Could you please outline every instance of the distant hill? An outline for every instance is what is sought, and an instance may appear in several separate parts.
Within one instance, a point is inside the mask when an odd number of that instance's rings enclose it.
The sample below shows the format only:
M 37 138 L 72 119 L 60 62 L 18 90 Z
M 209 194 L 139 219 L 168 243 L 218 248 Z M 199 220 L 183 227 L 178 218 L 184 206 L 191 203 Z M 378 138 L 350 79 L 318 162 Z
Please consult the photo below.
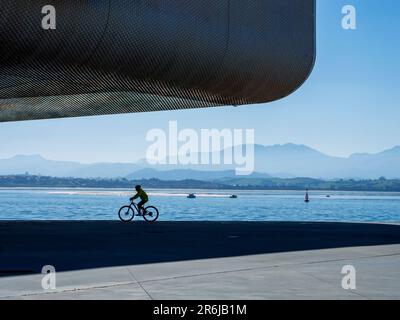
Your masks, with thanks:
M 85 178 L 98 177 L 107 178 L 124 177 L 133 172 L 142 168 L 142 167 L 134 164 L 124 163 L 106 163 L 84 164 L 76 162 L 66 161 L 56 161 L 46 159 L 39 155 L 18 155 L 8 159 L 0 159 L 0 175 L 17 174 L 23 174 L 28 173 L 32 175 L 40 175 L 58 177 L 70 177 Z
M 330 179 L 341 178 L 370 179 L 376 179 L 382 176 L 389 178 L 400 178 L 400 146 L 374 154 L 354 154 L 347 158 L 341 157 L 333 157 L 326 155 L 306 146 L 300 145 L 286 144 L 288 145 L 277 145 L 268 147 L 262 146 L 258 147 L 256 153 L 256 165 L 257 171 L 263 172 L 268 169 L 268 173 L 275 176 L 277 172 L 284 172 L 299 177 L 306 177 Z
M 304 145 L 286 144 L 268 146 L 254 145 L 255 157 L 255 173 L 246 178 L 268 178 L 272 177 L 285 178 L 305 177 L 327 179 L 349 178 L 360 179 L 377 179 L 382 176 L 389 178 L 400 178 L 400 146 L 374 154 L 354 154 L 349 157 L 332 157 Z M 45 175 L 56 177 L 99 178 L 112 178 L 125 177 L 131 179 L 149 179 L 154 178 L 164 180 L 174 180 L 191 179 L 208 181 L 234 177 L 235 165 L 149 165 L 143 160 L 136 163 L 105 163 L 83 164 L 78 162 L 49 160 L 37 155 L 18 155 L 8 159 L 0 159 L 0 175 L 20 174 Z M 222 160 L 225 152 L 232 152 L 231 148 L 210 154 L 210 158 L 219 153 Z
M 17 155 L 13 157 L 8 159 L 0 159 L 0 175 L 15 174 L 23 174 L 27 172 L 31 174 L 38 175 L 63 176 L 70 172 L 81 169 L 85 166 L 76 162 L 58 161 L 54 161 L 45 159 L 39 155 Z
M 188 190 L 199 189 L 240 190 L 303 190 L 307 189 L 316 190 L 347 191 L 369 191 L 400 192 L 400 180 L 379 179 L 371 180 L 326 180 L 307 178 L 281 179 L 277 178 L 243 178 L 225 179 L 214 181 L 204 181 L 192 179 L 178 180 L 145 179 L 129 180 L 124 178 L 116 179 L 99 179 L 67 178 L 27 175 L 12 175 L 0 176 L 0 188 L 25 187 L 75 188 L 127 188 L 132 189 L 135 184 L 145 185 L 147 190 L 152 188 L 163 189 L 184 189 Z
M 275 177 L 283 178 L 306 177 L 326 179 L 348 178 L 361 179 L 377 179 L 382 176 L 389 178 L 400 178 L 400 146 L 374 154 L 354 154 L 349 157 L 334 157 L 324 154 L 305 145 L 288 144 L 267 146 L 255 145 L 254 150 L 255 155 L 254 159 L 256 172 L 263 172 Z M 180 169 L 203 170 L 234 170 L 236 165 L 158 165 L 151 168 L 162 170 L 175 170 Z M 220 158 L 224 159 L 224 152 L 232 152 L 232 149 L 226 149 L 211 154 L 210 157 L 215 156 L 218 152 Z
M 180 169 L 160 171 L 155 169 L 147 168 L 136 171 L 125 178 L 132 179 L 148 179 L 155 178 L 163 180 L 182 180 L 189 179 L 210 181 L 215 180 L 229 178 L 235 179 L 236 175 L 234 170 L 217 171 L 210 171 L 202 170 L 204 171 L 189 169 Z M 271 178 L 271 176 L 267 174 L 261 173 L 256 172 L 246 177 L 257 178 Z

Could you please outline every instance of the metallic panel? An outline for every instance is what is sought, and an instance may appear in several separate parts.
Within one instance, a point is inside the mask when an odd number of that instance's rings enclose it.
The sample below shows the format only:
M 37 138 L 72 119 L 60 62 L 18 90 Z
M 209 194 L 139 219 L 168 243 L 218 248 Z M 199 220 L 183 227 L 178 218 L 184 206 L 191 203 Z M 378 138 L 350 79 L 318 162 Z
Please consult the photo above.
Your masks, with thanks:
M 315 58 L 315 0 L 309 0 L 73 0 L 0 0 L 0 121 L 8 121 L 178 109 L 226 105 L 238 105 L 270 102 L 288 95 L 299 87 L 311 72 Z M 57 9 L 57 30 L 42 30 L 42 6 L 51 4 Z

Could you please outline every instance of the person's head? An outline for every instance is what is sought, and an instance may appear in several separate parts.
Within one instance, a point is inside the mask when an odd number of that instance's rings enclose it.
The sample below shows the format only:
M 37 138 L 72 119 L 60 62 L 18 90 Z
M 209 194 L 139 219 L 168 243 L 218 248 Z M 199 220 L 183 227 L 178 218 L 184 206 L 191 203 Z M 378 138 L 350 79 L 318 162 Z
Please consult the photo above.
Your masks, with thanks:
M 136 191 L 140 191 L 141 189 L 141 185 L 136 185 L 135 187 Z

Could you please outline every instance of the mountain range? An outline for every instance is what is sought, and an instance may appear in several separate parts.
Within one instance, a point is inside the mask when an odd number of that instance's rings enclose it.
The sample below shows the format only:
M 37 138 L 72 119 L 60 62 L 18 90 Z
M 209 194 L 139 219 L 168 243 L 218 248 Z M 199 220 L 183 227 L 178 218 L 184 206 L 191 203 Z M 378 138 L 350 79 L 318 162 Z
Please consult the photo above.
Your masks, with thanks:
M 350 178 L 357 179 L 375 179 L 383 176 L 387 178 L 400 178 L 400 146 L 374 154 L 362 153 L 354 154 L 348 157 L 332 157 L 304 145 L 286 144 L 268 146 L 254 145 L 254 154 L 255 172 L 249 177 L 256 178 L 262 178 L 277 177 L 281 178 L 304 177 L 328 179 Z M 43 175 L 57 177 L 98 178 L 111 178 L 124 177 L 130 179 L 144 179 L 155 178 L 163 180 L 182 180 L 186 179 L 213 180 L 235 177 L 235 165 L 150 165 L 144 160 L 133 163 L 101 163 L 85 164 L 77 162 L 48 160 L 39 155 L 17 155 L 8 159 L 0 159 L 0 175 L 21 174 Z M 219 151 L 222 160 L 225 153 L 233 150 L 226 149 Z M 218 151 L 209 155 L 214 157 Z

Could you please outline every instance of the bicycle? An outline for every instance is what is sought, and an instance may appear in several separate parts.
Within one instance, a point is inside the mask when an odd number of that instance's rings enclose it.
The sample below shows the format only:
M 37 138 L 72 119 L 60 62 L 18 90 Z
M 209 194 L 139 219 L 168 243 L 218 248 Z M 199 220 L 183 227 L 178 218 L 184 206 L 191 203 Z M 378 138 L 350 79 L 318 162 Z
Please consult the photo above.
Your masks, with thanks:
M 142 216 L 145 221 L 150 222 L 154 222 L 158 219 L 159 215 L 159 212 L 157 208 L 153 206 L 149 206 L 141 209 L 145 211 L 141 214 L 139 213 L 139 209 L 137 204 L 133 201 L 131 201 L 130 205 L 125 206 L 121 207 L 118 213 L 120 220 L 124 222 L 130 222 L 136 216 Z

